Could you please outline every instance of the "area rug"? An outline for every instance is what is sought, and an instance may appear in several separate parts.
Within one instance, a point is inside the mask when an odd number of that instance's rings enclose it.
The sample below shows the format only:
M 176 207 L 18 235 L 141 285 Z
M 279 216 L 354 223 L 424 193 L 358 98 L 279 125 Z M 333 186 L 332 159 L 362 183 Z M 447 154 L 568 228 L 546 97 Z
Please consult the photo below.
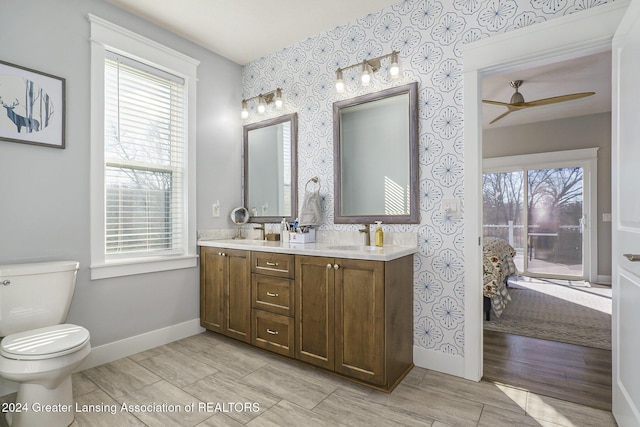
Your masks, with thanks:
M 484 327 L 489 330 L 508 333 L 611 350 L 611 288 L 589 284 L 584 282 L 576 283 L 525 278 L 518 278 L 518 280 L 510 280 L 509 291 L 512 300 L 507 306 L 501 317 L 484 322 Z

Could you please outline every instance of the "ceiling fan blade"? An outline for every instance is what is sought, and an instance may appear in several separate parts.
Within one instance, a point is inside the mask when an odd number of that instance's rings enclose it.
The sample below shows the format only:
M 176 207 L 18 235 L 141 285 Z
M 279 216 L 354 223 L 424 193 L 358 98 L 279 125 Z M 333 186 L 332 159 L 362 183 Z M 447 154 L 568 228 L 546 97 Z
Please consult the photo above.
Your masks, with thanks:
M 507 107 L 509 104 L 510 103 L 500 102 L 501 101 L 485 100 L 483 98 L 482 102 L 485 103 L 495 105 L 503 106 Z
M 508 115 L 509 114 L 513 111 L 516 111 L 514 110 L 507 110 L 506 112 L 498 116 L 492 120 L 489 124 L 492 124 Z
M 559 96 L 541 99 L 528 102 L 521 104 L 522 107 L 529 107 L 545 105 L 568 101 L 582 98 L 596 94 L 593 92 L 585 92 L 583 93 L 578 93 Z

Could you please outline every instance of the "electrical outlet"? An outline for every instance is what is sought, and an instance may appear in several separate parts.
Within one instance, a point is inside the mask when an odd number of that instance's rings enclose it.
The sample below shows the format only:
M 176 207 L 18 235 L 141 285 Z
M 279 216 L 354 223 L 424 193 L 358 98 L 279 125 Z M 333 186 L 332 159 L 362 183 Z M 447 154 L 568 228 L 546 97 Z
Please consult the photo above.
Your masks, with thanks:
M 219 217 L 220 215 L 220 205 L 219 200 L 216 200 L 216 202 L 212 204 L 212 217 Z

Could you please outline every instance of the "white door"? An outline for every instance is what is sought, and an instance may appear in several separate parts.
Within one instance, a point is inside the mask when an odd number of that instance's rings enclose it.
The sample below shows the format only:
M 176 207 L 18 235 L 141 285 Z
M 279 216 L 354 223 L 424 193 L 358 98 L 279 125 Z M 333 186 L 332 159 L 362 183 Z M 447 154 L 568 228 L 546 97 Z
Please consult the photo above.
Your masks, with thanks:
M 613 266 L 613 317 L 612 321 L 613 393 L 613 413 L 620 427 L 640 425 L 640 339 L 638 335 L 640 327 L 640 167 L 640 111 L 637 104 L 640 99 L 640 21 L 640 0 L 632 0 L 613 40 L 613 69 L 612 138 L 612 184 L 613 236 L 612 246 Z

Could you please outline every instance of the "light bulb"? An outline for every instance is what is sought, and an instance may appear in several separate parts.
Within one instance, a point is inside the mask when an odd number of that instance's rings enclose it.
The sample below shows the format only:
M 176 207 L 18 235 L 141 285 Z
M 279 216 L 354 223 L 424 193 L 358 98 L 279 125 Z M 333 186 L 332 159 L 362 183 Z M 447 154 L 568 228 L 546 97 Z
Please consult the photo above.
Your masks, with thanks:
M 394 51 L 391 56 L 391 62 L 389 70 L 389 74 L 391 78 L 391 79 L 395 79 L 399 77 L 400 73 L 400 68 L 398 62 L 397 53 Z
M 280 110 L 283 106 L 283 102 L 281 89 L 276 89 L 275 100 L 275 105 L 276 109 Z
M 336 81 L 335 86 L 337 94 L 338 93 L 343 93 L 345 89 L 345 86 L 343 78 L 342 70 L 339 68 L 336 72 Z
M 368 70 L 368 68 L 365 61 L 365 63 L 363 63 L 363 69 L 361 77 L 361 85 L 364 86 L 368 86 L 370 82 L 371 78 L 371 76 Z
M 247 101 L 243 100 L 242 102 L 241 119 L 247 119 L 249 115 L 249 113 L 247 107 Z
M 392 79 L 394 79 L 398 78 L 400 73 L 400 69 L 398 63 L 392 63 L 389 69 L 389 74 Z
M 262 95 L 260 95 L 258 104 L 257 109 L 258 114 L 264 114 L 266 110 L 266 103 Z

